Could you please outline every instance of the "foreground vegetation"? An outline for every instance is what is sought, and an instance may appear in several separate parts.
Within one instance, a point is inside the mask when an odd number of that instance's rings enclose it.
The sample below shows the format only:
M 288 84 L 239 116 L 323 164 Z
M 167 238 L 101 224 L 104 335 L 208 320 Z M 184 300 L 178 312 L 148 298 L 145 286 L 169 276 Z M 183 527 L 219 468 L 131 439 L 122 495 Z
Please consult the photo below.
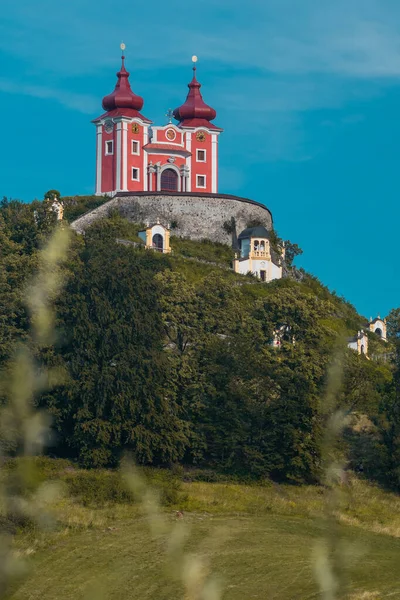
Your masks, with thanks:
M 38 460 L 41 475 L 66 482 L 75 479 L 71 495 L 67 493 L 48 508 L 54 516 L 54 530 L 44 532 L 32 527 L 23 530 L 16 538 L 15 549 L 27 562 L 30 572 L 25 580 L 15 583 L 9 598 L 65 599 L 70 598 L 160 598 L 167 600 L 184 596 L 180 558 L 169 550 L 176 535 L 182 535 L 185 561 L 197 554 L 200 566 L 199 580 L 212 577 L 222 590 L 222 598 L 229 599 L 274 597 L 278 600 L 315 597 L 319 591 L 315 574 L 318 546 L 325 537 L 332 535 L 325 513 L 328 490 L 317 486 L 263 485 L 246 485 L 229 482 L 212 483 L 186 480 L 201 478 L 199 471 L 174 476 L 167 472 L 147 470 L 143 474 L 160 492 L 164 507 L 161 516 L 165 521 L 165 530 L 156 530 L 147 511 L 134 497 L 121 502 L 121 489 L 128 495 L 128 489 L 115 472 L 103 471 L 90 472 L 76 469 L 62 461 Z M 400 550 L 400 499 L 351 476 L 339 493 L 336 516 L 340 525 L 335 530 L 343 598 L 399 598 L 398 558 Z

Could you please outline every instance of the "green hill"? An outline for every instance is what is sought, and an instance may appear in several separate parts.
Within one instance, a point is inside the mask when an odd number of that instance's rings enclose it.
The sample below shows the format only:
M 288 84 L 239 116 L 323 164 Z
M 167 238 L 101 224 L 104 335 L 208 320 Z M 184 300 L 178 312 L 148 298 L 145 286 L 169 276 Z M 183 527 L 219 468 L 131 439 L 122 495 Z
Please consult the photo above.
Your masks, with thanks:
M 48 451 L 72 459 L 87 467 L 116 466 L 125 451 L 133 452 L 137 463 L 160 466 L 176 464 L 200 466 L 246 478 L 271 478 L 278 481 L 318 482 L 322 467 L 321 444 L 327 413 L 322 401 L 325 394 L 327 371 L 333 356 L 339 357 L 343 382 L 337 400 L 338 407 L 353 416 L 346 430 L 345 449 L 351 468 L 388 485 L 397 485 L 398 478 L 392 445 L 397 443 L 394 415 L 394 366 L 388 358 L 390 348 L 370 333 L 370 344 L 375 360 L 368 360 L 346 349 L 346 339 L 366 323 L 351 305 L 327 289 L 315 278 L 305 273 L 266 284 L 236 274 L 229 268 L 233 251 L 226 245 L 171 238 L 173 255 L 161 255 L 143 249 L 137 234 L 142 225 L 130 223 L 114 213 L 93 225 L 84 236 L 72 235 L 62 270 L 64 289 L 56 304 L 56 334 L 52 343 L 34 350 L 38 362 L 63 374 L 62 381 L 36 397 L 36 404 L 51 413 L 55 435 Z M 29 315 L 24 302 L 25 286 L 35 272 L 42 245 L 58 225 L 45 203 L 23 204 L 5 201 L 1 204 L 3 281 L 1 310 L 4 328 L 0 346 L 0 359 L 5 366 L 18 340 L 30 340 Z M 75 216 L 93 205 L 92 199 L 65 199 L 66 213 Z M 272 343 L 277 331 L 282 341 L 278 350 Z

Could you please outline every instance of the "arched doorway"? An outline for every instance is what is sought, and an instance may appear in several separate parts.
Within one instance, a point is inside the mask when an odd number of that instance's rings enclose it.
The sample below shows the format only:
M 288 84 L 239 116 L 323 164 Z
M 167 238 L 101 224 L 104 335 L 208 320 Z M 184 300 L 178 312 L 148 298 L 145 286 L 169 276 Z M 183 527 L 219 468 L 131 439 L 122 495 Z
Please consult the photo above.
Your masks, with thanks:
M 152 241 L 152 245 L 155 250 L 161 252 L 163 252 L 164 246 L 163 242 L 163 238 L 161 234 L 155 234 L 153 237 Z
M 161 191 L 178 191 L 178 176 L 177 172 L 173 169 L 167 168 L 161 174 Z
M 382 330 L 380 328 L 376 328 L 375 331 L 375 332 L 378 336 L 382 338 Z

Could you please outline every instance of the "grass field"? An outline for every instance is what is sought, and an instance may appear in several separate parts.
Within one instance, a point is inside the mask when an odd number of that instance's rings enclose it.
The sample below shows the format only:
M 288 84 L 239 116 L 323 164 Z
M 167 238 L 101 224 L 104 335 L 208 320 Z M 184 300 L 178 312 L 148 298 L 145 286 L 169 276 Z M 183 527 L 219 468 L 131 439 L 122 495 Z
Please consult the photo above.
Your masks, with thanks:
M 15 600 L 56 600 L 77 599 L 132 600 L 136 599 L 189 600 L 202 597 L 185 593 L 179 574 L 182 563 L 189 572 L 188 562 L 194 554 L 201 558 L 202 567 L 198 569 L 200 579 L 212 573 L 220 584 L 223 600 L 241 600 L 255 598 L 282 600 L 316 598 L 320 596 L 314 572 L 316 546 L 331 534 L 323 517 L 324 493 L 321 488 L 281 486 L 263 487 L 216 483 L 184 483 L 182 499 L 179 505 L 163 509 L 166 531 L 151 536 L 148 521 L 136 505 L 120 504 L 97 507 L 84 506 L 67 499 L 57 505 L 59 528 L 51 533 L 30 532 L 17 537 L 16 551 L 26 556 L 30 569 L 29 575 L 15 587 L 11 597 Z M 336 513 L 337 530 L 335 546 L 346 591 L 339 597 L 358 599 L 400 598 L 400 498 L 354 479 L 341 495 Z M 183 530 L 186 537 L 183 560 L 167 551 L 175 532 Z M 176 518 L 177 508 L 183 508 L 183 518 Z
M 147 599 L 170 600 L 184 597 L 182 586 L 172 577 L 171 568 L 164 560 L 164 540 L 152 541 L 144 521 L 137 519 L 131 521 L 115 523 L 115 529 L 99 529 L 84 531 L 62 538 L 37 555 L 33 561 L 34 572 L 12 597 L 23 600 L 59 600 L 92 597 L 120 600 Z M 222 598 L 237 600 L 249 598 L 277 599 L 314 598 L 319 596 L 312 569 L 312 555 L 315 544 L 322 532 L 316 523 L 310 520 L 275 516 L 261 517 L 202 516 L 192 514 L 184 518 L 191 532 L 188 551 L 195 551 L 205 558 L 205 565 L 219 578 L 224 591 Z M 344 527 L 342 531 L 346 566 L 345 575 L 354 597 L 374 598 L 400 598 L 400 540 L 383 534 L 373 534 L 350 527 Z

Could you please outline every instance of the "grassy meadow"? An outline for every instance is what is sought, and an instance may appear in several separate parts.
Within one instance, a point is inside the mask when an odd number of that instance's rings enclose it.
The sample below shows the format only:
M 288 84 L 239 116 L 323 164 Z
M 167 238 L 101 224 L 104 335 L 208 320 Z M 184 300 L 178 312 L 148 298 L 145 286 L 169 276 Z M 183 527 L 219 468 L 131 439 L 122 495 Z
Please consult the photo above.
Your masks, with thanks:
M 114 478 L 116 474 L 105 471 L 96 473 L 64 468 L 59 476 L 65 491 L 45 509 L 53 516 L 53 527 L 46 531 L 33 527 L 21 530 L 15 539 L 14 553 L 24 558 L 28 570 L 24 578 L 16 582 L 9 598 L 53 600 L 99 598 L 110 600 L 134 599 L 219 598 L 237 600 L 247 598 L 267 598 L 279 600 L 321 597 L 315 571 L 317 558 L 322 546 L 334 539 L 332 550 L 342 593 L 334 597 L 353 598 L 400 598 L 400 498 L 354 478 L 338 489 L 333 514 L 326 515 L 327 489 L 315 486 L 301 487 L 282 485 L 246 485 L 227 482 L 213 483 L 197 481 L 178 482 L 157 471 L 145 470 L 150 486 L 157 488 L 164 505 L 159 510 L 146 507 L 149 497 L 141 503 L 121 497 L 123 486 Z M 202 595 L 190 590 L 190 577 L 194 578 L 194 587 L 207 578 L 221 589 L 221 596 Z M 79 485 L 69 485 L 75 477 Z

